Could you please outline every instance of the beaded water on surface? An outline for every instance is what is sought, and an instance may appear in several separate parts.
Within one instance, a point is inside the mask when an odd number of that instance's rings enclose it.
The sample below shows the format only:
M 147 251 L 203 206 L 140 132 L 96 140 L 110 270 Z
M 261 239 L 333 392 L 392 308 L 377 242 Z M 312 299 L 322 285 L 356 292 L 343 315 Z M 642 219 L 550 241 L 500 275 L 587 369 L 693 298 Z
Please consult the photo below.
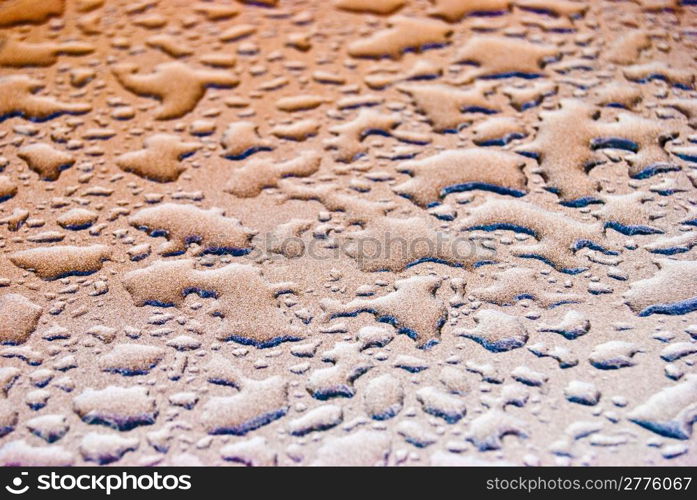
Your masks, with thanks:
M 697 465 L 693 424 L 697 410 L 697 104 L 697 5 L 681 0 L 266 0 L 247 1 L 3 0 L 0 8 L 0 464 L 38 465 L 291 465 L 332 464 Z

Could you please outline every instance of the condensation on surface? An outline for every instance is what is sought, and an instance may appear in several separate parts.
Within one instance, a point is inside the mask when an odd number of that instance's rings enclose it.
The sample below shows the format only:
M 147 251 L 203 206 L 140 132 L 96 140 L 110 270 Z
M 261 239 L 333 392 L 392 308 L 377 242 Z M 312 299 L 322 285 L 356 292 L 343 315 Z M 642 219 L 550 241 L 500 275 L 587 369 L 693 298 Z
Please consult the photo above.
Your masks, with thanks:
M 697 419 L 697 232 L 697 6 L 681 0 L 299 0 L 229 1 L 7 0 L 0 2 L 0 463 L 4 465 L 307 465 L 316 464 L 369 465 L 697 465 L 693 424 Z

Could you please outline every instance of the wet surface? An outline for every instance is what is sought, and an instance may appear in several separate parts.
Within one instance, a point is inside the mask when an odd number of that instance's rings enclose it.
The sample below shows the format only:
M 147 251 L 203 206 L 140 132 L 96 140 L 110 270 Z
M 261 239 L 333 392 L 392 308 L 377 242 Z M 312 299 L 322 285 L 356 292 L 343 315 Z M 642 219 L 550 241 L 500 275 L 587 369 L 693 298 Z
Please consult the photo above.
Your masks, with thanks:
M 5 0 L 0 9 L 0 464 L 232 465 L 387 464 L 697 465 L 692 426 L 697 417 L 697 259 L 697 92 L 697 6 L 675 0 L 599 1 L 495 0 L 375 0 L 218 2 L 74 0 Z

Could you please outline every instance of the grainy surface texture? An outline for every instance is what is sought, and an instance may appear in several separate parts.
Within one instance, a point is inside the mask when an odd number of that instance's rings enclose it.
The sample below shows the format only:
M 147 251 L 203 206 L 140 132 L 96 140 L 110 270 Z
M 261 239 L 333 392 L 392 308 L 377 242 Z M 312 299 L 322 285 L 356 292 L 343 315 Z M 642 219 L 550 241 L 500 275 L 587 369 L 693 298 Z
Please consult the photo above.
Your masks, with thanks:
M 697 5 L 680 0 L 305 0 L 216 1 L 8 0 L 0 2 L 0 464 L 230 465 L 383 464 L 697 465 L 693 424 L 697 419 L 697 188 Z

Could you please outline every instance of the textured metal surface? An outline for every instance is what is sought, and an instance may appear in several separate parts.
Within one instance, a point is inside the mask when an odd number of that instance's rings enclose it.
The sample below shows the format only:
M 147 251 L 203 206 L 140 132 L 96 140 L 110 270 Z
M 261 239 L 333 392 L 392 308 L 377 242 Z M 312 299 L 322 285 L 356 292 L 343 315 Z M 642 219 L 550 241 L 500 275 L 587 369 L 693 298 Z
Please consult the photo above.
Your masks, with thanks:
M 218 2 L 7 0 L 0 7 L 0 464 L 406 464 L 697 464 L 692 426 L 697 414 L 697 324 L 696 197 L 697 125 L 696 63 L 697 9 L 680 1 L 377 0 Z

